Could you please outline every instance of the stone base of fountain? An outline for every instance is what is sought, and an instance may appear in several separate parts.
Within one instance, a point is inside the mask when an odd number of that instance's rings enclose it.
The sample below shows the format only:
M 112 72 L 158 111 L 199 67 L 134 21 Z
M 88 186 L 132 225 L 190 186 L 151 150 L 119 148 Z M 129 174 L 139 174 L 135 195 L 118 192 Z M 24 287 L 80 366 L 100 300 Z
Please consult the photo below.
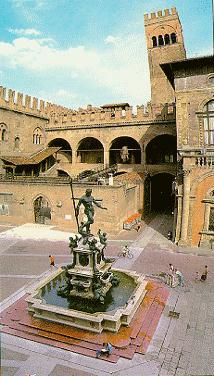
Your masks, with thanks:
M 41 280 L 33 291 L 27 291 L 31 293 L 26 300 L 28 307 L 28 311 L 36 318 L 70 326 L 72 327 L 84 329 L 93 332 L 100 333 L 104 330 L 113 332 L 117 332 L 122 325 L 128 326 L 145 295 L 147 282 L 145 281 L 144 276 L 140 275 L 133 271 L 119 270 L 119 271 L 132 278 L 135 284 L 135 287 L 133 292 L 124 305 L 112 311 L 89 313 L 72 309 L 66 309 L 62 307 L 46 303 L 42 297 L 42 289 L 54 282 L 55 277 L 59 277 L 65 272 L 61 269 L 58 270 L 42 281 Z M 114 268 L 113 272 L 118 271 Z

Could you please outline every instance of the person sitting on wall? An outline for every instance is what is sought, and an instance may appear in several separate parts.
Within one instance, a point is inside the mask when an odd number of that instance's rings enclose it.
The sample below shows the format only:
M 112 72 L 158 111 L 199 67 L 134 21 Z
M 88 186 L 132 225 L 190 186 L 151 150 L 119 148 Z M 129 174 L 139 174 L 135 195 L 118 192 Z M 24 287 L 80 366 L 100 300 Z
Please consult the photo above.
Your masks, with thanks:
M 109 343 L 103 343 L 103 348 L 101 350 L 97 350 L 96 353 L 96 358 L 98 358 L 102 355 L 104 355 L 108 357 L 108 356 L 112 354 L 113 349 L 111 344 Z

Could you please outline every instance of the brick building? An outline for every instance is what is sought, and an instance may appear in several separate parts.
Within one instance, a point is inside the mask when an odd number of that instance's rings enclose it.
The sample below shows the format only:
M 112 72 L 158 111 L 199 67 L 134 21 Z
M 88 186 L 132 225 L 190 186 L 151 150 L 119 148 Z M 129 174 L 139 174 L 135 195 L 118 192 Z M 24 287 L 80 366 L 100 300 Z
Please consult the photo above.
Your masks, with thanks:
M 186 59 L 181 23 L 176 8 L 162 12 L 154 13 L 144 16 L 151 84 L 151 101 L 145 106 L 138 106 L 136 115 L 128 103 L 108 104 L 98 107 L 88 106 L 77 111 L 48 103 L 1 88 L 0 93 L 0 155 L 1 161 L 0 200 L 0 210 L 2 221 L 21 223 L 34 221 L 39 222 L 43 221 L 66 228 L 75 229 L 75 220 L 70 195 L 69 176 L 74 179 L 73 189 L 75 198 L 80 197 L 88 184 L 93 185 L 93 195 L 103 200 L 108 208 L 108 215 L 101 210 L 96 211 L 96 222 L 110 232 L 119 232 L 127 219 L 137 212 L 147 214 L 151 211 L 173 211 L 175 215 L 174 240 L 179 243 L 195 245 L 208 244 L 213 236 L 213 161 L 212 157 L 213 147 L 213 77 L 211 57 L 196 59 Z M 109 172 L 114 172 L 114 179 L 105 179 Z M 200 219 L 193 214 L 200 209 Z M 121 180 L 115 176 L 126 172 Z

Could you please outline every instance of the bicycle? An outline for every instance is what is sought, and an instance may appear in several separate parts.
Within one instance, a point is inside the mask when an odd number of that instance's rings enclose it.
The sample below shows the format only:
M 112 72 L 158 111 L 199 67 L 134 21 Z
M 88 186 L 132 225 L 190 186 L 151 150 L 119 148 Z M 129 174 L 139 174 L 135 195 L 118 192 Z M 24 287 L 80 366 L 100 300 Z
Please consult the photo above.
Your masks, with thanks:
M 127 257 L 131 259 L 133 258 L 133 254 L 132 253 L 128 247 L 127 245 L 125 246 L 124 247 L 118 254 L 118 257 Z

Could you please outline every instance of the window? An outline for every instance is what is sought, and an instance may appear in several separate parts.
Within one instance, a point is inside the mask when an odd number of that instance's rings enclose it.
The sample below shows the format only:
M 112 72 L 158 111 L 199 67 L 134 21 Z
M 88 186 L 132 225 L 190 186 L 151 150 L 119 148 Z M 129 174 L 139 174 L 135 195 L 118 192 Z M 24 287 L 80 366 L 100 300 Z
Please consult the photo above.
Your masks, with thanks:
M 163 37 L 164 36 L 160 35 L 158 37 L 158 42 L 159 46 L 164 45 L 164 42 Z
M 212 207 L 210 208 L 209 223 L 209 231 L 214 231 L 214 207 Z
M 175 33 L 171 33 L 171 41 L 173 44 L 177 42 L 176 34 Z
M 212 85 L 214 85 L 214 76 L 210 76 L 208 79 L 208 83 Z
M 170 44 L 170 41 L 169 34 L 165 34 L 164 38 L 165 44 L 165 45 Z
M 153 47 L 156 47 L 157 45 L 157 39 L 154 35 L 152 38 Z
M 17 137 L 15 139 L 15 149 L 19 149 L 20 139 L 21 138 Z
M 40 128 L 36 128 L 33 135 L 33 144 L 37 144 L 35 145 L 41 144 L 42 134 L 42 132 Z
M 214 100 L 211 100 L 204 106 L 203 113 L 204 132 L 204 141 L 205 145 L 214 145 Z
M 3 141 L 7 141 L 7 138 L 8 132 L 6 124 L 2 123 L 0 126 L 0 140 Z

